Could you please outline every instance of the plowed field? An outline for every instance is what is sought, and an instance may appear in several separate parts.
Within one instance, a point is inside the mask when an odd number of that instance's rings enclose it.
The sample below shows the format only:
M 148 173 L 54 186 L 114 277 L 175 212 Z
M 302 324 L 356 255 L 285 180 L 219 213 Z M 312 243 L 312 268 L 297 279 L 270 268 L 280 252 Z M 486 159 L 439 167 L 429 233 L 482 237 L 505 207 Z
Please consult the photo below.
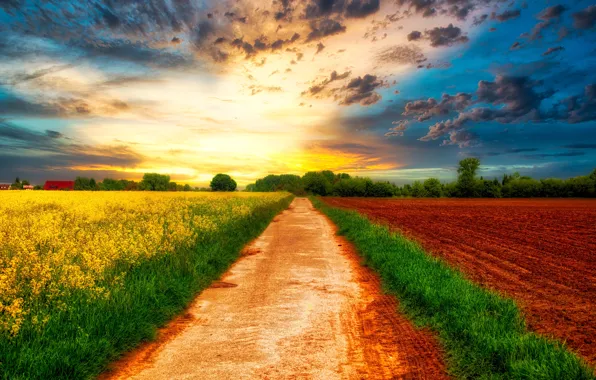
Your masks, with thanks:
M 499 291 L 515 299 L 525 312 L 529 327 L 539 333 L 566 341 L 569 347 L 589 361 L 592 365 L 596 364 L 596 200 L 501 200 L 423 199 L 419 200 L 338 198 L 324 198 L 330 206 L 354 209 L 376 221 L 386 224 L 421 243 L 424 248 L 461 270 L 472 280 L 486 287 Z

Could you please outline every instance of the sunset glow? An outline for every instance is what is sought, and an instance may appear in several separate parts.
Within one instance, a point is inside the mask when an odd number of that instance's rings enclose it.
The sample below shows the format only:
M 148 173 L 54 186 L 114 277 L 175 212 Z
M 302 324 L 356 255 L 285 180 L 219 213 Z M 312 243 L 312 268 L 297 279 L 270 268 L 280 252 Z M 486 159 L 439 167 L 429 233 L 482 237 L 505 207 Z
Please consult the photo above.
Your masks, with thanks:
M 170 174 L 175 181 L 204 187 L 216 172 L 233 174 L 241 187 L 265 175 L 327 169 L 399 182 L 415 179 L 417 170 L 427 177 L 438 169 L 445 178 L 454 178 L 456 161 L 467 156 L 481 157 L 486 176 L 497 175 L 518 165 L 523 173 L 539 176 L 567 177 L 586 173 L 596 161 L 596 134 L 595 56 L 594 8 L 589 1 L 569 2 L 557 10 L 550 2 L 472 0 L 423 2 L 410 0 L 214 1 L 54 1 L 17 0 L 0 3 L 0 181 L 20 175 L 38 183 L 48 178 L 71 179 L 78 175 L 138 179 L 147 171 Z

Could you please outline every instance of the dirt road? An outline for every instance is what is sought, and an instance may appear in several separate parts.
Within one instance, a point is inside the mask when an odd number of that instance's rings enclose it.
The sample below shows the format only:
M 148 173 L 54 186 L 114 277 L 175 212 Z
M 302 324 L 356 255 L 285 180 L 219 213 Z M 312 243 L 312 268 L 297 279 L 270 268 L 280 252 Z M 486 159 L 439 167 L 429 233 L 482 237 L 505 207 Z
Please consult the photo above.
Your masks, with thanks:
M 436 339 L 426 331 L 417 330 L 396 312 L 396 301 L 380 291 L 378 279 L 367 269 L 359 265 L 358 258 L 350 244 L 335 236 L 335 227 L 304 198 L 297 198 L 289 209 L 278 215 L 264 233 L 245 250 L 245 255 L 216 283 L 199 296 L 184 315 L 162 331 L 157 342 L 148 344 L 116 364 L 113 372 L 104 377 L 111 378 L 158 379 L 437 379 L 446 377 Z

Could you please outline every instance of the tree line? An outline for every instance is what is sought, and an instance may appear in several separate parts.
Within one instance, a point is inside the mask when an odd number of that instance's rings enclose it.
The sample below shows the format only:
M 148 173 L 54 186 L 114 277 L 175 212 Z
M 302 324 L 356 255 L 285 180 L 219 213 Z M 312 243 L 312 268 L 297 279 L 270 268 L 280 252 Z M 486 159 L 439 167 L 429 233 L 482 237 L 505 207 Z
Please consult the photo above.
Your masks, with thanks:
M 142 180 L 139 182 L 123 179 L 119 180 L 107 178 L 100 182 L 96 182 L 94 178 L 77 177 L 75 181 L 75 190 L 88 191 L 182 191 L 186 192 L 195 191 L 235 191 L 237 187 L 236 183 L 228 174 L 218 174 L 213 177 L 209 188 L 199 187 L 192 187 L 188 184 L 181 184 L 171 181 L 170 176 L 157 173 L 145 173 Z
M 477 175 L 481 162 L 476 158 L 467 158 L 459 161 L 457 181 L 444 183 L 436 178 L 429 178 L 423 181 L 415 181 L 400 187 L 385 181 L 374 181 L 366 177 L 353 177 L 345 173 L 336 174 L 331 171 L 309 172 L 302 176 L 286 174 L 282 175 L 269 175 L 247 186 L 246 191 L 264 192 L 277 191 L 288 191 L 298 195 L 311 194 L 324 196 L 359 197 L 396 197 L 437 198 L 442 197 L 485 198 L 551 197 L 596 197 L 596 168 L 589 175 L 563 179 L 550 178 L 537 180 L 527 176 L 522 176 L 517 172 L 510 174 L 504 174 L 502 178 L 486 179 Z
M 394 196 L 396 187 L 392 183 L 381 181 L 373 181 L 369 178 L 363 177 L 353 177 L 346 173 L 340 173 L 336 174 L 328 170 L 317 172 L 308 172 L 301 177 L 297 175 L 286 174 L 280 175 L 269 175 L 246 187 L 246 191 L 262 192 L 281 191 L 288 191 L 297 195 L 311 194 L 325 196 L 331 195 L 344 196 L 367 197 L 389 197 Z
M 237 183 L 228 174 L 218 174 L 214 176 L 208 188 L 204 187 L 192 187 L 188 184 L 181 184 L 171 181 L 170 176 L 157 173 L 145 173 L 142 180 L 138 182 L 133 180 L 106 178 L 98 182 L 93 178 L 77 176 L 74 182 L 74 190 L 83 191 L 182 191 L 186 192 L 195 191 L 235 191 L 237 188 Z M 25 180 L 21 181 L 18 176 L 10 188 L 14 190 L 22 190 L 24 185 L 30 185 L 29 181 Z M 34 190 L 42 190 L 44 186 L 36 185 Z

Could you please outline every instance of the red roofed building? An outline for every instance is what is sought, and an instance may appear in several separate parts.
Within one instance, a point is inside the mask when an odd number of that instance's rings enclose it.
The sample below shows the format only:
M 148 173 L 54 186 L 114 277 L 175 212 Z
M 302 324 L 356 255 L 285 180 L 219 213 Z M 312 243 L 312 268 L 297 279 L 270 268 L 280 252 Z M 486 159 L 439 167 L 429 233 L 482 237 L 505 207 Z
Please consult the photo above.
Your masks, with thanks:
M 44 186 L 44 190 L 74 190 L 75 182 L 73 181 L 46 181 Z
M 11 184 L 1 183 L 0 184 L 0 190 L 10 190 Z

